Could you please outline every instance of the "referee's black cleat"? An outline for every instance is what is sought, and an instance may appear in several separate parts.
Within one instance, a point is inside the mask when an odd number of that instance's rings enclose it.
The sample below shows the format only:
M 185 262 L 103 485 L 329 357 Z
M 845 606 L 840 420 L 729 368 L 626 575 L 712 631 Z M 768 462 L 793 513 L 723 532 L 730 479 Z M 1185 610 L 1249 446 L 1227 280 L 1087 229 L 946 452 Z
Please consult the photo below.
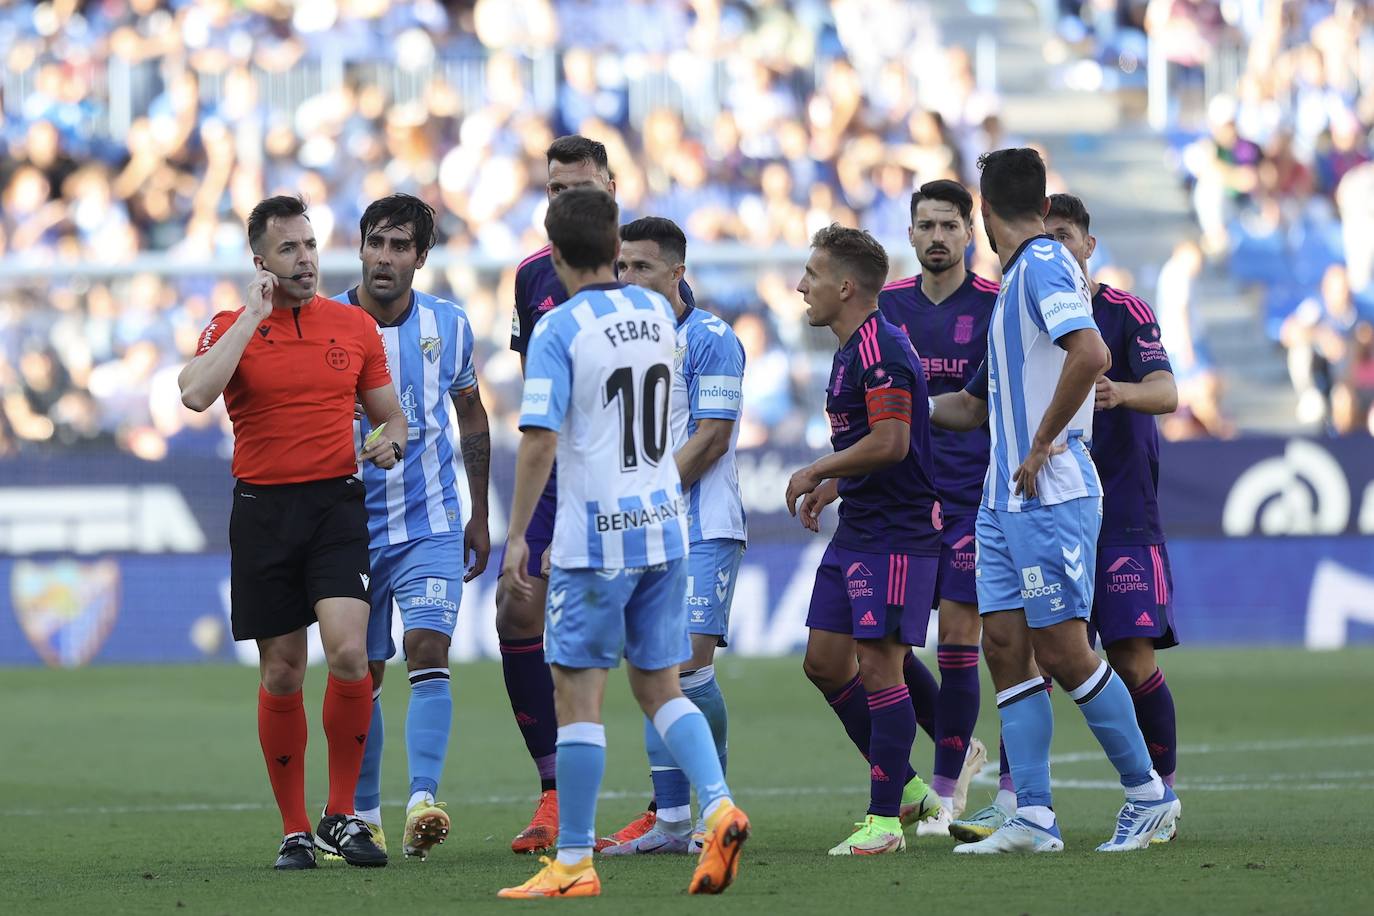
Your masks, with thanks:
M 316 828 L 315 845 L 325 852 L 340 856 L 350 865 L 365 867 L 380 867 L 388 864 L 387 852 L 377 845 L 366 823 L 354 815 L 335 814 L 323 817 Z
M 317 867 L 314 844 L 309 833 L 294 833 L 286 836 L 280 848 L 278 857 L 274 865 L 275 870 L 295 870 L 312 869 Z

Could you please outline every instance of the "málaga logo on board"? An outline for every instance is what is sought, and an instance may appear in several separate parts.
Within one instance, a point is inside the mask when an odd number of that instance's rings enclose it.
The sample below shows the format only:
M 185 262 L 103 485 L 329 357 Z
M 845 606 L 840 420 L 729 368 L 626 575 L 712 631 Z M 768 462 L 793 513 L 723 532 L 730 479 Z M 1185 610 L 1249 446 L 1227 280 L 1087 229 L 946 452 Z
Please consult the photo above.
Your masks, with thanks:
M 53 667 L 80 667 L 97 655 L 114 626 L 118 612 L 120 575 L 118 566 L 112 559 L 88 562 L 63 559 L 51 562 L 17 561 L 11 575 L 11 598 L 16 617 L 27 639 L 46 664 Z

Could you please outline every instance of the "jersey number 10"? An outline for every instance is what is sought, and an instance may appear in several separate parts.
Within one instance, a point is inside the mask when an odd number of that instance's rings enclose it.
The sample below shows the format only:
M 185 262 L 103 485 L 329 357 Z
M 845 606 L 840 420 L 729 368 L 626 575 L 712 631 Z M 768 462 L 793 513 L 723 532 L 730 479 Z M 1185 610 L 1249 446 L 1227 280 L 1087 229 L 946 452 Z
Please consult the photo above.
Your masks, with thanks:
M 612 371 L 606 381 L 603 407 L 609 407 L 613 401 L 618 401 L 621 433 L 621 471 L 626 472 L 638 469 L 640 454 L 650 466 L 657 466 L 667 450 L 668 430 L 667 406 L 671 387 L 670 369 L 664 364 L 654 364 L 647 369 L 642 380 L 642 405 L 637 415 L 635 404 L 636 390 L 633 370 L 629 367 L 622 367 Z M 636 429 L 636 417 L 640 422 Z

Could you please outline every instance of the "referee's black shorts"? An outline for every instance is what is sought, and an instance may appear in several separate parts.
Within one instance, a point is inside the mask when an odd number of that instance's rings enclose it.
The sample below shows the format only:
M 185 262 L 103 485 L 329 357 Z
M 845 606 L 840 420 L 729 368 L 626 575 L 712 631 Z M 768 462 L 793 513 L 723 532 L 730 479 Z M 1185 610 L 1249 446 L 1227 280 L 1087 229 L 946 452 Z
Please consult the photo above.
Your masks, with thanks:
M 281 636 L 316 622 L 315 603 L 323 598 L 350 597 L 369 602 L 369 537 L 363 483 L 353 476 L 303 483 L 274 485 L 236 484 L 230 523 L 231 573 L 231 625 L 235 641 Z

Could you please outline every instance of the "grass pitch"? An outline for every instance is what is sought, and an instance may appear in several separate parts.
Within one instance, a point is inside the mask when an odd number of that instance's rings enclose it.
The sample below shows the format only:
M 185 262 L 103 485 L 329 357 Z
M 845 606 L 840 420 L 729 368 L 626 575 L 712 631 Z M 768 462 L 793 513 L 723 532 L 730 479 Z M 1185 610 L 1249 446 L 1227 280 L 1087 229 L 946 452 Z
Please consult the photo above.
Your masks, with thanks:
M 683 857 L 601 861 L 602 899 L 528 904 L 495 900 L 494 891 L 532 875 L 536 860 L 511 854 L 507 843 L 531 812 L 538 782 L 509 713 L 496 663 L 455 667 L 455 728 L 441 796 L 455 819 L 451 839 L 422 864 L 399 857 L 405 788 L 403 727 L 407 684 L 394 668 L 385 691 L 389 736 L 384 773 L 385 817 L 393 863 L 380 871 L 325 864 L 313 873 L 277 874 L 270 869 L 280 834 L 255 734 L 255 672 L 239 667 L 108 667 L 69 671 L 0 669 L 4 742 L 0 751 L 0 913 L 470 913 L 540 907 L 657 914 L 718 912 L 1145 913 L 1369 912 L 1374 801 L 1374 652 L 1180 651 L 1164 654 L 1165 671 L 1180 707 L 1182 827 L 1174 845 L 1110 858 L 1092 851 L 1110 832 L 1122 794 L 1077 710 L 1056 690 L 1055 797 L 1068 851 L 1058 856 L 969 860 L 950 855 L 953 840 L 913 839 L 907 853 L 869 859 L 830 859 L 824 853 L 864 814 L 867 770 L 795 660 L 723 660 L 719 668 L 731 713 L 730 781 L 755 828 L 737 884 L 722 898 L 698 899 L 684 894 L 692 863 Z M 638 718 L 620 674 L 608 694 L 610 752 L 598 825 L 606 833 L 640 810 L 649 793 Z M 324 672 L 313 669 L 306 685 L 312 732 L 309 798 L 317 810 L 325 793 L 324 742 L 318 720 Z M 976 733 L 996 748 L 996 713 L 987 702 Z M 994 788 L 995 775 L 975 785 L 970 804 L 983 805 Z M 922 734 L 913 761 L 928 773 L 932 747 Z

